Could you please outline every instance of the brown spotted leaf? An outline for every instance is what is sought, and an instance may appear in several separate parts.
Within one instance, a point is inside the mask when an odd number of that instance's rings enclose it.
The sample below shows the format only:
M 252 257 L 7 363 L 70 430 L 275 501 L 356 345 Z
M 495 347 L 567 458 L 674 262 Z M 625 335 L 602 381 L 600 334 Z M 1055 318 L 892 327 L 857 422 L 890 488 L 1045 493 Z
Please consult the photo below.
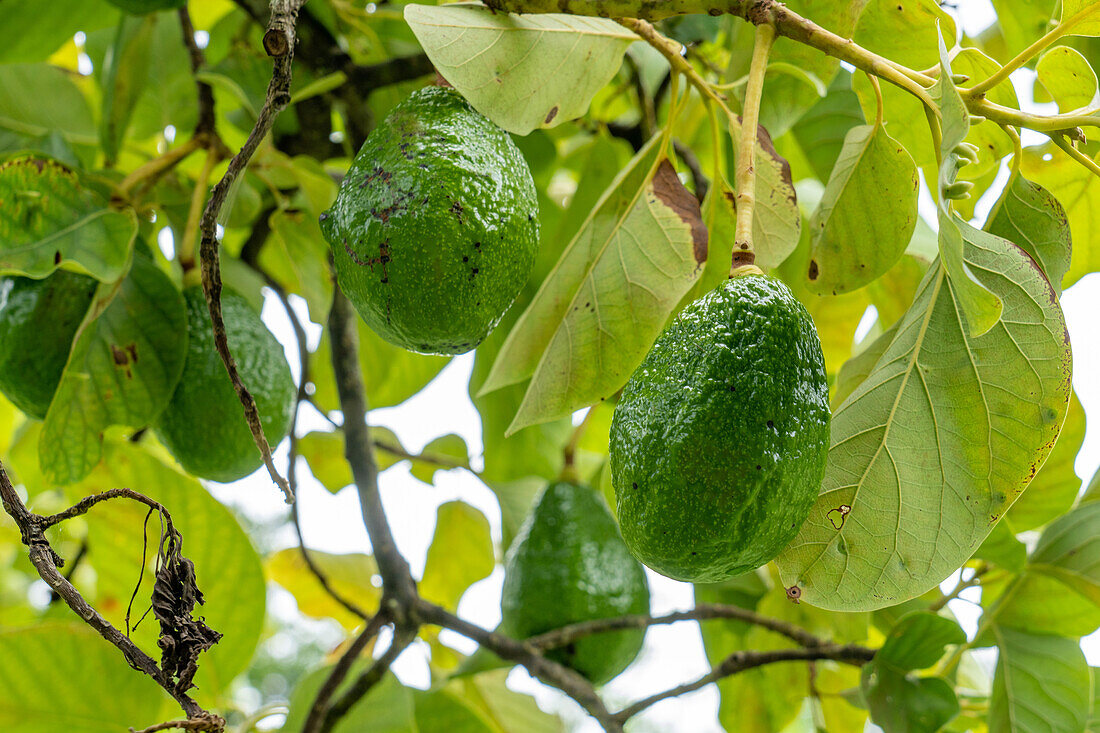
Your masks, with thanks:
M 657 137 L 652 139 L 609 186 L 510 333 L 493 366 L 482 393 L 529 380 L 525 396 L 509 431 L 572 414 L 574 410 L 608 397 L 621 387 L 643 358 L 678 303 L 701 274 L 707 258 L 707 234 L 697 200 L 682 186 Z
M 794 587 L 809 604 L 835 610 L 867 610 L 898 604 L 934 587 L 967 560 L 1032 479 L 1050 451 L 1064 422 L 1070 394 L 1071 357 L 1065 321 L 1050 283 L 1029 255 L 1012 243 L 959 222 L 966 267 L 1005 307 L 988 331 L 973 337 L 967 327 L 959 293 L 939 259 L 928 269 L 909 311 L 900 319 L 867 376 L 833 413 L 828 464 L 818 499 L 802 529 L 777 560 L 785 587 Z

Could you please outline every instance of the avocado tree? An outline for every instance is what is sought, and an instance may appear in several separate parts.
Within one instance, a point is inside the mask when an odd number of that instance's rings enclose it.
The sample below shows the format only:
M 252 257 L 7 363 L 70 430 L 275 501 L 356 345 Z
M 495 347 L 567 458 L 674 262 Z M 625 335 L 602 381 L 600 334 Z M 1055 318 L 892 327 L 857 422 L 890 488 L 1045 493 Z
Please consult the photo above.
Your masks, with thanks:
M 1072 392 L 1072 358 L 1061 293 L 1095 287 L 1100 260 L 1097 75 L 1100 4 L 1087 0 L 995 0 L 990 4 L 897 0 L 502 0 L 441 5 L 380 0 L 3 0 L 0 20 L 0 418 L 0 729 L 14 733 L 77 731 L 560 731 L 566 720 L 536 704 L 518 669 L 572 702 L 564 715 L 608 731 L 645 730 L 662 704 L 703 689 L 718 691 L 717 723 L 738 731 L 1100 731 L 1095 675 L 1080 641 L 1100 628 L 1100 482 L 1083 489 L 1073 465 L 1085 437 L 1085 411 Z M 467 392 L 481 422 L 480 456 L 453 434 L 411 452 L 369 413 L 420 394 L 451 360 L 473 366 Z M 439 505 L 426 562 L 415 572 L 387 518 L 379 488 L 395 465 L 430 485 L 449 470 L 468 474 L 495 497 L 491 513 L 458 500 Z M 692 680 L 658 674 L 642 690 L 603 687 L 637 660 L 648 629 L 674 624 L 700 633 L 710 670 Z M 318 552 L 303 541 L 300 486 L 308 481 L 357 498 L 369 543 L 350 554 Z M 490 575 L 503 582 L 498 617 L 458 610 L 466 591 Z M 654 613 L 658 573 L 690 584 L 694 606 Z M 676 730 L 712 728 L 716 711 L 696 695 Z M 406 649 L 419 650 L 428 673 L 419 681 L 390 669 Z M 279 519 L 261 523 L 246 507 L 279 504 Z M 297 609 L 266 609 L 269 590 Z

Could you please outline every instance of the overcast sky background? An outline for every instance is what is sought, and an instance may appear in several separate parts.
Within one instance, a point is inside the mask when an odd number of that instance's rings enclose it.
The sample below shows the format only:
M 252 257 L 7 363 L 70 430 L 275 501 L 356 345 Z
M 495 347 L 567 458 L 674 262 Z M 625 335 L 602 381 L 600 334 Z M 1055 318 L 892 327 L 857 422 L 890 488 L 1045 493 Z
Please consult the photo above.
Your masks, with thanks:
M 433 535 L 436 507 L 457 498 L 479 508 L 490 521 L 495 541 L 500 542 L 500 513 L 493 493 L 473 476 L 462 470 L 437 473 L 434 488 L 414 479 L 404 466 L 394 467 L 380 475 L 382 498 L 399 547 L 417 575 L 423 570 L 427 549 Z M 372 410 L 369 422 L 392 429 L 407 449 L 415 453 L 435 437 L 453 432 L 465 438 L 477 469 L 482 448 L 479 418 L 466 393 L 474 354 L 457 357 L 424 391 L 398 407 Z M 651 627 L 643 652 L 635 664 L 605 688 L 605 694 L 613 703 L 641 697 L 697 677 L 708 670 L 696 623 Z M 357 496 L 351 487 L 333 496 L 310 477 L 303 463 L 300 469 L 300 508 L 307 547 L 332 553 L 370 552 L 370 545 L 361 522 Z M 1100 413 L 1100 331 L 1094 322 L 1100 310 L 1100 273 L 1086 277 L 1064 294 L 1062 302 L 1073 344 L 1075 388 L 1089 418 Z M 648 710 L 637 730 L 721 732 L 716 720 L 718 690 L 712 685 L 700 691 L 663 702 Z M 251 518 L 271 520 L 286 515 L 286 508 L 263 471 L 231 485 L 209 484 L 213 494 Z M 503 573 L 499 567 L 492 576 L 472 586 L 463 598 L 459 611 L 465 617 L 491 629 L 499 620 L 499 599 Z M 519 668 L 508 678 L 511 687 L 536 694 L 543 708 L 562 714 L 579 732 L 600 731 L 570 700 L 532 680 Z M 654 615 L 693 606 L 692 587 L 649 572 Z M 429 686 L 426 646 L 419 643 L 409 648 L 393 667 L 402 682 L 421 688 Z M 292 331 L 280 305 L 269 297 L 263 317 L 287 349 L 289 362 L 296 373 L 298 361 Z M 1087 483 L 1100 463 L 1100 426 L 1090 424 L 1075 469 Z M 993 20 L 993 10 L 989 0 L 968 0 L 957 14 L 966 32 L 973 36 Z M 294 600 L 277 588 L 270 595 L 269 611 L 282 616 L 295 614 Z M 950 605 L 970 634 L 976 626 L 977 608 L 963 600 Z M 1031 72 L 1023 69 L 1012 76 L 1022 104 L 1031 99 Z M 305 406 L 299 430 L 328 429 L 324 419 Z M 1090 664 L 1100 666 L 1100 637 L 1094 635 L 1083 642 Z M 472 642 L 446 631 L 443 638 L 461 650 L 473 651 Z M 926 191 L 922 197 L 922 214 L 935 226 L 934 206 Z M 1042 142 L 1045 137 L 1025 131 L 1024 145 Z M 1054 105 L 1029 105 L 1034 111 L 1055 112 Z M 286 442 L 279 450 L 279 466 L 286 466 Z M 978 209 L 982 218 L 993 202 L 990 196 Z M 321 330 L 316 326 L 310 335 L 315 346 Z M 293 533 L 284 534 L 287 547 L 293 545 Z M 868 316 L 860 329 L 865 333 L 873 319 Z M 269 723 L 277 728 L 280 720 L 272 717 Z M 953 587 L 954 576 L 943 585 Z M 334 642 L 342 637 L 334 630 Z

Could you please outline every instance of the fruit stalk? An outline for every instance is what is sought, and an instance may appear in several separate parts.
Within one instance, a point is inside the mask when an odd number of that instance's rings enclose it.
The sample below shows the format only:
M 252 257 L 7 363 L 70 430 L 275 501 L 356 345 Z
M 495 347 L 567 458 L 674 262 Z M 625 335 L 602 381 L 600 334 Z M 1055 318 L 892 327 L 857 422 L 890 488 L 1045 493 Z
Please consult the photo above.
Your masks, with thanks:
M 775 28 L 769 24 L 763 22 L 755 28 L 753 54 L 750 66 L 743 108 L 742 125 L 736 164 L 736 206 L 737 220 L 730 277 L 743 273 L 741 268 L 753 265 L 755 258 L 753 247 L 753 217 L 756 200 L 755 193 L 755 150 L 757 143 L 760 105 L 762 100 L 763 82 L 767 67 L 768 57 L 775 38 Z

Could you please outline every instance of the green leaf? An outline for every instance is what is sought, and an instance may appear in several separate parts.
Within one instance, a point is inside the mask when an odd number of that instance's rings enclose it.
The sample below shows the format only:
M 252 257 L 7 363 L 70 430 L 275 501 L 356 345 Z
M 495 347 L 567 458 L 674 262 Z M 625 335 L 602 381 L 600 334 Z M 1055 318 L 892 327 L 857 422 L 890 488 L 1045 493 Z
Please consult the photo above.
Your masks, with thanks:
M 1013 175 L 990 214 L 985 228 L 991 233 L 1013 242 L 1026 251 L 1040 266 L 1057 294 L 1061 294 L 1063 281 L 1070 267 L 1071 253 L 1071 226 L 1064 208 L 1053 195 L 1041 186 L 1018 174 Z
M 1085 411 L 1074 393 L 1071 397 L 1066 419 L 1054 448 L 1028 487 L 1012 506 L 1005 518 L 1015 533 L 1038 528 L 1066 513 L 1073 504 L 1082 484 L 1074 469 L 1076 457 L 1083 444 L 1086 426 Z
M 1026 148 L 1022 157 L 1021 166 L 1022 174 L 1051 193 L 1063 206 L 1072 236 L 1072 261 L 1061 283 L 1061 288 L 1068 288 L 1086 274 L 1100 270 L 1100 178 L 1078 163 L 1056 147 L 1051 144 L 1043 146 Z
M 546 487 L 547 479 L 531 476 L 511 481 L 488 481 L 487 484 L 496 496 L 501 509 L 502 527 L 502 539 L 501 548 L 503 554 L 508 549 L 534 504 L 536 499 Z
M 947 646 L 962 644 L 967 640 L 966 634 L 957 623 L 948 618 L 928 612 L 915 612 L 907 615 L 898 621 L 875 656 L 875 663 L 902 672 L 929 668 L 941 658 Z
M 878 337 L 861 351 L 844 362 L 838 373 L 831 402 L 836 410 L 874 370 L 882 355 L 893 342 L 896 336 L 896 326 L 893 326 Z
M 995 625 L 993 632 L 999 650 L 988 720 L 990 733 L 1046 733 L 1050 731 L 1083 732 L 1089 710 L 1091 685 L 1088 665 L 1077 641 L 1053 636 L 1035 635 Z
M 425 692 L 414 692 L 416 722 L 421 733 L 444 731 L 451 733 L 561 733 L 564 729 L 562 722 L 556 717 L 540 710 L 532 697 L 509 690 L 505 684 L 508 670 L 486 672 L 451 681 L 444 686 Z
M 435 473 L 441 470 L 449 470 L 448 464 L 452 464 L 469 467 L 469 457 L 467 445 L 462 437 L 455 434 L 448 434 L 434 439 L 426 445 L 420 454 L 424 460 L 411 460 L 410 472 L 414 477 L 428 484 L 433 484 Z
M 1014 535 L 1010 525 L 1006 519 L 997 523 L 976 551 L 973 557 L 982 559 L 1014 572 L 1020 572 L 1027 563 L 1027 550 L 1025 545 Z
M 941 35 L 951 39 L 957 37 L 954 19 L 933 0 L 869 0 L 860 16 L 854 38 L 855 42 L 871 51 L 884 55 L 896 62 L 915 69 L 926 68 L 939 62 L 936 50 Z
M 194 562 L 197 582 L 206 602 L 195 610 L 211 627 L 225 635 L 218 644 L 200 657 L 196 681 L 199 702 L 219 700 L 235 677 L 247 668 L 262 633 L 266 597 L 260 560 L 248 536 L 230 510 L 213 497 L 197 480 L 169 466 L 164 452 L 120 439 L 104 443 L 104 461 L 81 483 L 67 490 L 69 500 L 120 486 L 131 487 L 159 502 L 169 511 L 184 540 L 184 555 Z M 97 594 L 93 604 L 111 622 L 123 629 L 126 607 L 136 585 L 143 555 L 143 533 L 148 507 L 120 498 L 98 506 L 88 516 L 88 561 L 95 570 Z M 136 621 L 148 607 L 160 525 L 155 514 L 149 520 L 145 578 L 133 608 L 132 621 Z M 156 641 L 160 629 L 152 615 L 131 635 L 136 643 L 155 658 L 161 657 Z
M 359 360 L 371 409 L 394 406 L 403 402 L 424 388 L 450 361 L 450 357 L 421 355 L 387 343 L 357 317 L 356 321 L 359 340 Z M 320 408 L 326 411 L 339 410 L 339 402 L 332 367 L 327 328 L 318 348 L 311 356 L 311 377 L 316 388 L 315 399 Z
M 944 653 L 946 646 L 966 642 L 966 633 L 953 620 L 927 612 L 914 612 L 905 616 L 897 622 L 872 662 L 864 667 L 862 675 L 862 689 L 871 711 L 871 719 L 889 733 L 926 731 L 934 733 L 958 713 L 959 707 L 954 691 L 944 680 L 936 678 L 918 678 L 908 673 L 932 666 Z
M 959 713 L 960 707 L 955 693 L 950 684 L 939 678 L 917 678 L 881 668 L 873 662 L 864 667 L 862 673 L 862 691 L 870 709 L 871 720 L 888 733 L 934 733 L 938 731 Z
M 1016 586 L 1004 591 L 1011 594 L 996 614 L 997 624 L 1020 631 L 1076 638 L 1093 633 L 1100 625 L 1100 607 L 1063 582 L 1042 572 L 1029 567 Z M 995 601 L 998 589 L 995 585 L 982 592 Z
M 825 95 L 824 86 L 832 81 L 839 68 L 838 61 L 819 52 L 807 45 L 784 37 L 776 37 L 765 81 L 759 121 L 777 138 L 783 134 Z M 805 18 L 811 18 L 820 26 L 845 38 L 851 37 L 865 0 L 793 0 L 785 5 Z M 732 81 L 748 75 L 752 43 L 742 45 L 734 44 L 734 56 L 726 73 L 727 80 Z M 739 26 L 748 24 L 738 21 Z
M 1042 55 L 1036 65 L 1038 80 L 1058 104 L 1060 111 L 1067 112 L 1088 106 L 1097 92 L 1097 79 L 1096 74 L 1085 57 L 1079 51 L 1067 46 L 1056 46 Z
M 537 128 L 552 127 L 584 115 L 594 94 L 615 75 L 627 46 L 638 38 L 619 24 L 608 19 L 552 14 L 521 16 L 495 12 L 479 7 L 441 7 L 412 4 L 406 6 L 403 15 L 438 72 L 467 98 L 476 109 L 504 129 L 523 136 Z
M 1051 29 L 1054 12 L 1058 0 L 992 0 L 1000 28 L 1003 34 L 1006 48 L 1002 61 L 1006 61 L 1025 49 Z
M 119 14 L 117 10 L 102 0 L 55 0 L 44 4 L 36 0 L 6 0 L 0 4 L 0 28 L 19 29 L 19 32 L 8 33 L 0 50 L 0 63 L 8 64 L 45 61 L 62 46 L 71 40 L 77 31 L 86 32 L 109 26 L 115 23 Z
M 299 548 L 288 548 L 269 555 L 264 564 L 266 577 L 282 587 L 294 596 L 300 612 L 309 617 L 319 619 L 333 619 L 350 631 L 362 625 L 363 619 L 347 610 L 328 593 L 307 565 Z M 368 613 L 377 610 L 381 596 L 380 581 L 377 586 L 374 581 L 379 580 L 377 566 L 372 556 L 360 553 L 334 554 L 311 550 L 310 558 L 326 577 L 331 587 L 344 598 L 351 600 Z
M 65 71 L 47 64 L 13 64 L 0 66 L 0 127 L 29 136 L 41 136 L 56 132 L 69 142 L 94 145 L 99 142 L 91 111 L 82 93 Z
M 830 455 L 820 496 L 797 537 L 777 560 L 786 585 L 798 584 L 809 603 L 835 609 L 878 608 L 917 596 L 940 582 L 972 555 L 995 523 L 1022 490 L 1051 447 L 1063 422 L 1069 398 L 1070 354 L 1063 317 L 1048 282 L 1031 258 L 1012 244 L 959 222 L 966 233 L 964 254 L 968 268 L 1004 302 L 1004 312 L 993 328 L 978 337 L 968 335 L 957 291 L 939 261 L 930 267 L 910 308 L 870 374 L 837 409 L 832 417 Z M 831 519 L 843 505 L 851 509 L 839 525 Z
M 325 316 L 332 301 L 332 280 L 328 264 L 329 250 L 320 230 L 316 216 L 299 211 L 279 210 L 271 214 L 268 221 L 271 231 L 271 235 L 260 252 L 260 265 L 289 292 L 299 295 L 306 300 L 312 317 L 319 320 Z
M 428 551 L 423 577 L 418 586 L 422 596 L 429 600 L 452 610 L 456 610 L 460 599 L 468 587 L 492 573 L 495 563 L 488 520 L 479 510 L 461 501 L 452 501 L 441 504 L 437 511 L 435 534 Z
M 58 484 L 68 484 L 83 478 L 100 460 L 102 433 L 109 425 L 143 426 L 154 420 L 168 403 L 182 374 L 187 346 L 187 319 L 183 298 L 166 275 L 142 255 L 136 255 L 131 270 L 100 314 L 95 313 L 109 298 L 116 285 L 100 284 L 90 311 L 78 333 L 46 417 L 39 445 L 40 464 L 47 479 Z
M 1063 0 L 1062 6 L 1061 25 L 1069 35 L 1100 36 L 1100 6 L 1092 0 Z
M 808 274 L 810 290 L 818 295 L 842 293 L 857 289 L 881 276 L 895 264 L 909 244 L 916 223 L 919 183 L 916 166 L 908 152 L 887 134 L 880 124 L 853 127 L 848 133 L 843 147 L 830 176 L 821 202 L 811 221 L 812 247 Z
M 840 153 L 849 130 L 865 122 L 859 98 L 852 90 L 852 74 L 844 69 L 836 75 L 827 95 L 816 102 L 798 121 L 790 132 L 798 142 L 816 177 L 823 181 L 828 180 L 831 170 Z
M 418 733 L 413 704 L 413 690 L 402 685 L 392 673 L 388 673 L 330 729 L 334 733 Z M 296 733 L 301 730 L 314 700 L 331 671 L 331 667 L 325 667 L 314 671 L 300 680 L 291 695 L 287 717 L 282 729 L 286 733 Z M 354 664 L 344 681 L 336 690 L 333 699 L 338 698 L 370 664 L 370 659 L 362 659 Z
M 37 278 L 45 277 L 63 263 L 103 281 L 116 281 L 124 272 L 137 229 L 137 222 L 132 210 L 117 211 L 109 208 L 106 200 L 86 187 L 74 172 L 56 161 L 34 157 L 18 157 L 0 164 L 0 199 L 7 204 L 0 209 L 0 271 Z
M 959 169 L 963 165 L 956 151 L 969 132 L 969 114 L 952 80 L 952 71 L 942 39 L 940 39 L 940 77 L 930 91 L 941 113 L 942 140 L 940 146 L 940 163 L 936 193 L 941 262 L 965 317 L 964 325 L 972 338 L 985 333 L 995 325 L 1000 317 L 1003 305 L 997 296 L 984 286 L 967 264 L 964 255 L 967 227 L 953 213 L 948 191 L 956 182 Z
M 149 60 L 152 54 L 156 18 L 152 15 L 141 17 L 123 14 L 116 31 L 114 40 L 102 66 L 97 69 L 100 83 L 103 89 L 103 109 L 101 113 L 100 140 L 107 161 L 112 164 L 116 159 L 138 100 L 142 95 L 149 78 Z
M 145 16 L 154 22 L 153 47 L 157 50 L 146 59 L 148 80 L 135 108 L 128 130 L 129 138 L 136 140 L 144 140 L 162 133 L 169 124 L 177 129 L 176 140 L 181 142 L 185 135 L 193 129 L 197 119 L 197 89 L 191 71 L 189 54 L 183 41 L 180 23 L 176 13 L 155 13 Z M 201 7 L 191 7 L 192 20 L 202 29 Z M 212 33 L 211 43 L 217 43 L 220 34 Z M 211 49 L 206 52 L 207 60 L 211 59 Z
M 1081 506 L 1054 522 L 1045 529 L 1029 559 L 1030 566 L 1060 580 L 1076 592 L 1100 606 L 1100 533 L 1096 532 L 1100 524 L 1100 503 L 1090 502 Z
M 1014 144 L 1001 127 L 990 120 L 972 120 L 965 141 L 976 146 L 978 159 L 959 170 L 959 179 L 974 181 L 976 185 L 969 198 L 955 203 L 964 218 L 973 218 L 972 206 L 982 194 L 978 184 L 983 183 L 986 176 L 996 176 L 1003 158 L 1014 152 Z M 964 48 L 957 51 L 951 59 L 952 70 L 957 75 L 963 75 L 973 82 L 986 78 L 997 72 L 1002 65 L 976 48 Z M 1018 110 L 1020 104 L 1011 81 L 1006 80 L 986 92 L 986 100 Z
M 480 393 L 484 394 L 530 378 L 524 398 L 506 436 L 526 426 L 570 415 L 575 410 L 611 395 L 624 383 L 659 334 L 672 311 L 700 275 L 706 258 L 707 237 L 697 201 L 680 183 L 671 164 L 661 153 L 660 137 L 652 140 L 610 186 L 509 334 Z
M 0 631 L 0 683 L 5 691 L 0 698 L 0 727 L 7 733 L 43 733 L 48 730 L 68 733 L 113 733 L 163 722 L 162 711 L 167 708 L 168 696 L 147 675 L 135 673 L 118 650 L 83 623 L 48 623 L 30 627 Z

